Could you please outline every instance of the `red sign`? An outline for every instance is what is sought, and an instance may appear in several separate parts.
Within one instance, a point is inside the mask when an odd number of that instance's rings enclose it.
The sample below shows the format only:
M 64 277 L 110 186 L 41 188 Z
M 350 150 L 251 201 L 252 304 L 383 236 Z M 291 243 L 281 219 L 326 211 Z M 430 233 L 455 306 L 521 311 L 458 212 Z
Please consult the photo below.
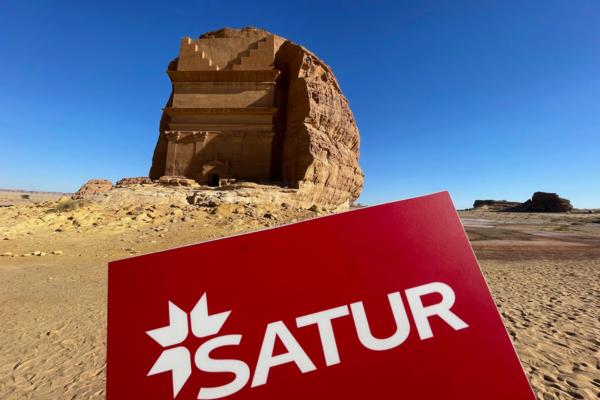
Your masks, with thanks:
M 533 395 L 448 194 L 443 193 L 371 207 L 272 229 L 113 262 L 109 267 L 107 399 L 117 399 L 400 399 L 534 399 Z

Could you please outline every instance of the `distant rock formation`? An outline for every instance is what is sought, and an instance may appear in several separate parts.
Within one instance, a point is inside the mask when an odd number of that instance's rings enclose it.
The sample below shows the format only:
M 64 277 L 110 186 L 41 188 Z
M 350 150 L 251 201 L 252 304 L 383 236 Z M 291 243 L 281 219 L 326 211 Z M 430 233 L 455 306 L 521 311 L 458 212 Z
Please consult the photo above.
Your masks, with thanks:
M 475 200 L 474 205 L 473 203 L 473 208 L 477 209 L 481 209 L 493 211 L 503 211 L 510 208 L 517 206 L 521 204 L 520 202 L 509 201 L 505 200 Z
M 84 184 L 73 196 L 72 194 L 72 199 L 76 200 L 85 198 L 104 193 L 110 191 L 113 187 L 112 182 L 108 180 L 104 179 L 91 179 Z
M 573 208 L 570 201 L 560 197 L 555 193 L 535 192 L 530 200 L 509 209 L 506 211 L 517 212 L 567 212 L 572 210 Z
M 573 208 L 569 200 L 560 197 L 555 193 L 535 192 L 532 197 L 532 198 L 522 203 L 503 200 L 476 200 L 473 205 L 473 208 L 478 209 L 493 211 L 520 212 L 567 212 L 572 210 Z
M 201 185 L 220 186 L 242 181 L 271 184 L 297 189 L 296 196 L 307 203 L 331 206 L 349 204 L 359 197 L 363 183 L 363 173 L 359 165 L 359 132 L 351 110 L 330 67 L 305 48 L 264 30 L 254 28 L 224 29 L 204 34 L 197 39 L 183 38 L 178 57 L 170 63 L 167 72 L 173 84 L 173 90 L 164 110 L 160 125 L 160 131 L 149 176 L 167 182 L 182 182 L 181 178 L 191 179 Z

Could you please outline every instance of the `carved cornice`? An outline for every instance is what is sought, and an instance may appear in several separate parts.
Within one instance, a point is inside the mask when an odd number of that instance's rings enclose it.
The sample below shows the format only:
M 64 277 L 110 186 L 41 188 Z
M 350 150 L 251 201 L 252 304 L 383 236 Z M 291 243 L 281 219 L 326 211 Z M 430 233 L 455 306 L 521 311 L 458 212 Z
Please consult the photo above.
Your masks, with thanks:
M 240 130 L 218 131 L 191 131 L 169 130 L 163 132 L 168 141 L 176 143 L 187 141 L 200 141 L 205 139 L 208 134 L 213 134 L 217 135 L 230 136 L 237 138 L 243 138 L 247 136 L 253 136 L 265 138 L 271 138 L 276 134 L 272 131 L 256 130 Z
M 167 72 L 172 82 L 271 82 L 271 83 L 275 82 L 280 72 L 279 70 L 267 70 L 245 71 L 233 71 L 229 70 L 221 71 L 180 71 L 172 70 Z
M 257 107 L 235 108 L 182 108 L 166 107 L 162 110 L 169 116 L 182 115 L 195 115 L 218 114 L 216 115 L 228 114 L 241 115 L 239 114 L 269 115 L 273 115 L 277 112 L 277 108 L 269 107 Z
M 196 90 L 222 88 L 227 89 L 263 90 L 272 90 L 275 86 L 275 82 L 173 82 L 174 88 L 178 90 L 192 89 Z

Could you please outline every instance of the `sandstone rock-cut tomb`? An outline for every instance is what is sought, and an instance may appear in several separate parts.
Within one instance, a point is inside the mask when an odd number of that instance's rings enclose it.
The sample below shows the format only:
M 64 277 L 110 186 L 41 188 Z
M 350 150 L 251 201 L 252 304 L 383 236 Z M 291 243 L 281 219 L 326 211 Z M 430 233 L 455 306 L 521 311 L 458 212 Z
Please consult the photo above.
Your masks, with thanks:
M 160 132 L 150 172 L 150 178 L 173 177 L 186 177 L 203 185 L 216 186 L 242 181 L 276 184 L 297 189 L 299 198 L 325 205 L 338 205 L 356 200 L 362 188 L 363 174 L 359 166 L 359 134 L 353 115 L 334 75 L 329 67 L 308 50 L 283 38 L 255 28 L 224 29 L 202 35 L 199 39 L 184 38 L 181 42 L 179 56 L 169 64 L 167 71 L 172 83 L 172 93 L 164 109 L 160 124 Z

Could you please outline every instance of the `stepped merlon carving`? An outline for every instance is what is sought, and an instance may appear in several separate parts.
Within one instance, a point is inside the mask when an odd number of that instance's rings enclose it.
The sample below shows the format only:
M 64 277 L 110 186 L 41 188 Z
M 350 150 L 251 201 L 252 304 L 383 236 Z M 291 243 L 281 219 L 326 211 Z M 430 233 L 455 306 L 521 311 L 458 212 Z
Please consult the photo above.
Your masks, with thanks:
M 207 70 L 217 70 L 221 69 L 206 55 L 206 52 L 200 49 L 197 43 L 190 38 L 184 38 L 181 42 L 180 54 L 178 66 L 178 70 L 182 71 Z

